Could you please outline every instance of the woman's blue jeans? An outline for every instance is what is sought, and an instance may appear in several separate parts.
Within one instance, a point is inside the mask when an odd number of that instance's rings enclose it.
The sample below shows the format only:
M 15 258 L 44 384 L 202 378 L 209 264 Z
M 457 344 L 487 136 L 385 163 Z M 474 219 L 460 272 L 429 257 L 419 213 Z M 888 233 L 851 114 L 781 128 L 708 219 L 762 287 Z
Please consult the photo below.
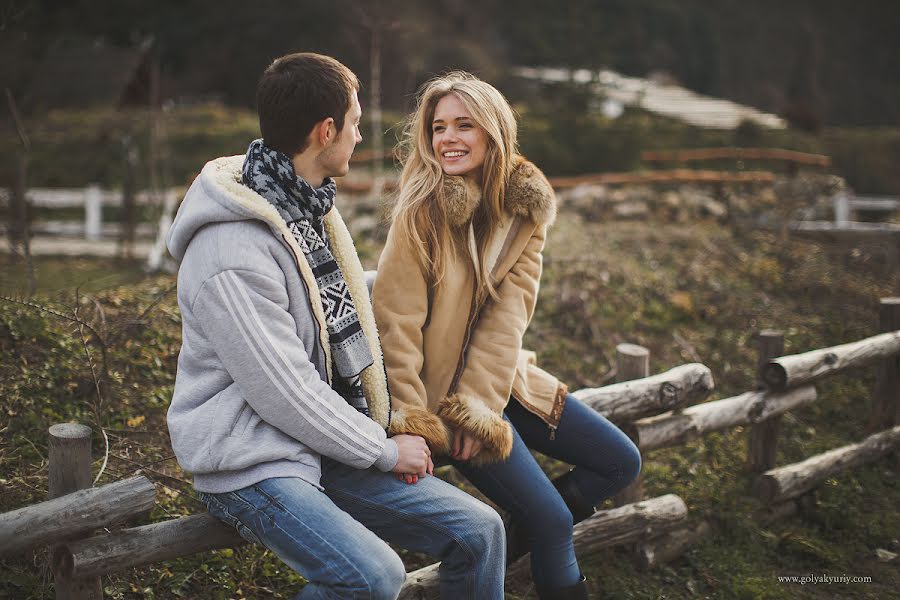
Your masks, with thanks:
M 623 432 L 601 415 L 569 394 L 554 439 L 550 439 L 550 430 L 542 420 L 525 409 L 512 398 L 503 416 L 513 425 L 514 442 L 511 454 L 505 462 L 476 466 L 458 461 L 453 463 L 486 497 L 505 510 L 528 537 L 531 555 L 532 578 L 539 589 L 549 589 L 575 584 L 581 576 L 573 548 L 573 520 L 570 510 L 531 454 L 529 448 L 575 466 L 571 477 L 585 500 L 594 505 L 622 490 L 637 477 L 641 466 L 640 454 L 636 446 Z
M 494 509 L 436 477 L 426 476 L 411 486 L 396 479 L 393 474 L 352 468 L 323 457 L 321 483 L 325 492 L 298 478 L 272 478 L 236 491 L 222 494 L 200 494 L 211 514 L 235 527 L 246 540 L 264 545 L 309 581 L 295 599 L 395 599 L 407 575 L 402 561 L 384 540 L 440 558 L 440 586 L 442 598 L 502 600 L 505 565 L 505 536 L 502 521 Z

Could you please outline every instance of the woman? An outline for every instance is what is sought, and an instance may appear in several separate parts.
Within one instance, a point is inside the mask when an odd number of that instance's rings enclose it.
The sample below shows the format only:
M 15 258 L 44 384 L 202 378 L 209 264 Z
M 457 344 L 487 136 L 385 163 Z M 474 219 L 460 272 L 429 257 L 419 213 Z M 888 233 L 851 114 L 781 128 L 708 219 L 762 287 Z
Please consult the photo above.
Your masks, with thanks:
M 449 455 L 454 465 L 493 502 L 511 514 L 508 562 L 530 550 L 533 579 L 541 598 L 587 598 L 585 584 L 574 556 L 572 525 L 592 514 L 597 503 L 623 489 L 637 476 L 641 461 L 636 447 L 618 428 L 568 394 L 566 386 L 534 364 L 534 354 L 522 350 L 522 340 L 537 299 L 546 231 L 556 215 L 553 190 L 539 169 L 516 153 L 517 123 L 508 102 L 495 88 L 467 73 L 455 72 L 428 82 L 420 94 L 417 109 L 407 126 L 405 156 L 398 199 L 373 290 L 376 319 L 381 334 L 393 405 L 390 432 L 424 436 L 435 455 Z M 528 447 L 576 466 L 573 470 L 551 482 L 528 451 Z

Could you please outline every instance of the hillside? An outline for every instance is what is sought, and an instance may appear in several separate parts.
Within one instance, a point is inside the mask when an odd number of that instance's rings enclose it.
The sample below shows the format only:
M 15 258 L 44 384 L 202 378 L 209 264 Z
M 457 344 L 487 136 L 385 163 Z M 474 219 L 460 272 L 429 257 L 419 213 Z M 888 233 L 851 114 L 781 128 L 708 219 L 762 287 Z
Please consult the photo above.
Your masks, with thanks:
M 769 233 L 736 232 L 712 220 L 681 224 L 654 222 L 588 222 L 575 213 L 563 212 L 549 237 L 539 305 L 525 343 L 538 352 L 542 365 L 567 381 L 572 389 L 599 385 L 608 378 L 617 342 L 642 344 L 651 350 L 651 372 L 698 360 L 711 367 L 717 386 L 711 399 L 734 395 L 755 388 L 755 333 L 767 327 L 784 330 L 787 353 L 859 339 L 875 333 L 878 298 L 897 294 L 897 276 L 882 273 L 872 258 L 861 252 L 839 260 L 812 243 L 778 239 Z M 623 549 L 580 558 L 596 598 L 667 599 L 898 598 L 900 563 L 878 563 L 874 550 L 900 551 L 900 499 L 896 460 L 888 459 L 829 480 L 817 494 L 817 506 L 808 514 L 762 528 L 749 517 L 756 506 L 749 496 L 752 477 L 743 470 L 747 432 L 738 429 L 646 455 L 643 476 L 648 497 L 673 492 L 686 499 L 692 518 L 707 517 L 714 525 L 714 534 L 672 564 L 642 572 Z M 0 301 L 0 396 L 5 400 L 0 419 L 0 512 L 41 500 L 46 496 L 46 427 L 70 419 L 95 424 L 94 408 L 110 436 L 111 460 L 100 483 L 113 481 L 146 464 L 145 473 L 160 484 L 154 521 L 200 510 L 171 454 L 165 429 L 165 413 L 172 390 L 181 324 L 170 277 L 160 277 L 83 296 L 75 306 L 107 342 L 110 384 L 100 405 L 92 400 L 93 383 L 78 338 L 69 323 L 31 308 Z M 268 554 L 248 548 L 204 554 L 111 577 L 103 581 L 109 598 L 289 598 L 299 581 Z M 819 402 L 785 417 L 778 460 L 783 465 L 863 437 L 874 374 L 868 370 L 834 378 L 819 386 Z M 0 598 L 51 598 L 52 592 L 39 556 L 0 562 Z M 778 583 L 778 575 L 871 576 L 871 584 L 802 585 Z M 373 268 L 380 248 L 377 240 L 361 242 L 366 267 Z M 40 299 L 71 315 L 72 290 L 64 298 Z M 410 570 L 427 563 L 424 556 L 405 556 Z M 508 599 L 530 597 L 525 588 L 509 590 Z M 116 264 L 98 263 L 95 272 L 115 273 Z M 0 274 L 8 283 L 17 273 L 4 264 Z M 104 451 L 95 426 L 95 458 Z M 544 461 L 549 472 L 561 471 L 563 464 Z

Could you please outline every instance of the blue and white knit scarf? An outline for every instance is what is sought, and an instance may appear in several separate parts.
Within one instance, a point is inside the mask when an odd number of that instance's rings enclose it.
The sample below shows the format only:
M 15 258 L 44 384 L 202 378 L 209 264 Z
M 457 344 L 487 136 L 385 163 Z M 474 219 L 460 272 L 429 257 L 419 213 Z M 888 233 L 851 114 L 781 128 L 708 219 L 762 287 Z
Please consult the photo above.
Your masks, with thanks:
M 326 178 L 320 188 L 314 188 L 295 173 L 290 157 L 265 145 L 260 138 L 250 144 L 243 166 L 242 183 L 268 200 L 284 219 L 302 250 L 316 279 L 325 316 L 334 368 L 332 387 L 360 412 L 369 414 L 360 379 L 360 373 L 374 362 L 365 333 L 361 327 L 356 309 L 343 275 L 330 249 L 322 220 L 333 206 L 337 187 L 331 178 Z

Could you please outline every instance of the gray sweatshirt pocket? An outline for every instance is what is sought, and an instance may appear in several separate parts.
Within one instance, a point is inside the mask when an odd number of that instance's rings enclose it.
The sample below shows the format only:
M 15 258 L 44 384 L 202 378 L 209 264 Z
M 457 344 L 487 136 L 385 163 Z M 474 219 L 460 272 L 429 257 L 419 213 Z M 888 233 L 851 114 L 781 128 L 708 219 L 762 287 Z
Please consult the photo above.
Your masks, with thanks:
M 253 414 L 252 409 L 248 403 L 244 402 L 241 408 L 235 417 L 230 427 L 230 431 L 229 435 L 232 437 L 241 437 L 245 431 L 250 421 Z

